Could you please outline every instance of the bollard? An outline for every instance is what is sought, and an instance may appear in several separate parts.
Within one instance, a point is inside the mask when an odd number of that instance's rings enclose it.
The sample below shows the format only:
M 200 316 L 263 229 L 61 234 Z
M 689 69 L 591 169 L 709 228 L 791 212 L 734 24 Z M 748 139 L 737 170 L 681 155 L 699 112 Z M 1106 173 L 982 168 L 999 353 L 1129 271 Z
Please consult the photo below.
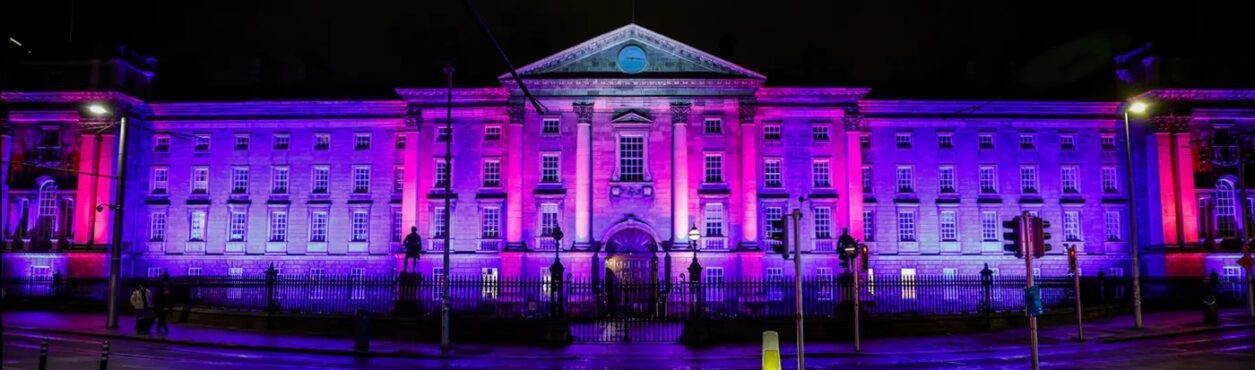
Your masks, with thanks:
M 110 351 L 110 342 L 106 340 L 103 344 L 100 363 L 99 370 L 107 370 Z
M 1220 323 L 1217 298 L 1213 295 L 1209 295 L 1203 298 L 1203 323 L 1210 326 L 1218 326 Z
M 360 308 L 357 312 L 357 317 L 355 329 L 354 346 L 355 351 L 362 352 L 367 352 L 369 349 L 370 334 L 369 329 L 369 317 L 366 310 Z
M 778 333 L 775 331 L 765 331 L 762 336 L 763 340 L 762 349 L 762 370 L 781 370 L 781 362 L 778 338 Z
M 47 360 L 49 343 L 47 339 L 42 339 L 40 346 L 39 358 L 38 367 L 39 370 L 47 370 Z

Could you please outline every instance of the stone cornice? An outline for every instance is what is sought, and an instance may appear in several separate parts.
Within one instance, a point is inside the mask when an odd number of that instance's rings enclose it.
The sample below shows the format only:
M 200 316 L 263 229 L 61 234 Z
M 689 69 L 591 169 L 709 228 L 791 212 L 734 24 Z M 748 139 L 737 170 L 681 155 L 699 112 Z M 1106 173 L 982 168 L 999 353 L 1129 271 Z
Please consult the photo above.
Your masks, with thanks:
M 1168 101 L 1255 101 L 1255 89 L 1163 89 L 1159 90 L 1152 90 L 1139 95 L 1134 99 L 1146 99 Z
M 764 87 L 756 91 L 755 96 L 758 102 L 762 105 L 791 104 L 852 104 L 863 98 L 871 90 L 867 88 L 845 88 L 837 87 L 833 88 L 823 87 Z
M 153 115 L 158 119 L 210 117 L 216 118 L 239 117 L 327 117 L 334 116 L 349 117 L 353 116 L 372 117 L 402 117 L 407 112 L 407 105 L 400 101 L 363 101 L 341 100 L 339 101 L 257 101 L 223 102 L 169 103 L 156 103 L 150 105 Z
M 505 104 L 510 94 L 506 89 L 498 87 L 481 87 L 479 88 L 453 88 L 453 100 L 455 105 L 480 104 L 488 103 L 497 104 Z M 448 93 L 446 88 L 399 88 L 395 90 L 402 99 L 410 103 L 443 105 L 447 103 Z
M 674 79 L 642 78 L 638 79 L 624 78 L 572 78 L 570 79 L 524 79 L 524 82 L 533 94 L 539 96 L 560 96 L 567 95 L 586 96 L 588 90 L 600 90 L 599 95 L 605 96 L 628 95 L 638 95 L 648 93 L 652 90 L 666 90 L 666 95 L 686 95 L 690 96 L 713 95 L 738 95 L 751 94 L 762 86 L 761 80 L 731 78 L 727 79 Z M 513 80 L 506 80 L 501 82 L 511 93 L 521 93 Z
M 9 92 L 0 92 L 0 103 L 68 103 L 101 102 L 116 102 L 132 107 L 142 106 L 144 102 L 139 99 L 120 92 L 104 91 L 64 91 L 42 92 Z
M 1121 102 L 1071 102 L 1049 101 L 941 101 L 919 100 L 863 100 L 858 103 L 859 107 L 858 111 L 869 116 L 890 116 L 895 115 L 951 117 L 956 116 L 1016 116 L 1020 115 L 1033 116 L 1072 116 L 1085 117 L 1104 116 L 1117 117 Z

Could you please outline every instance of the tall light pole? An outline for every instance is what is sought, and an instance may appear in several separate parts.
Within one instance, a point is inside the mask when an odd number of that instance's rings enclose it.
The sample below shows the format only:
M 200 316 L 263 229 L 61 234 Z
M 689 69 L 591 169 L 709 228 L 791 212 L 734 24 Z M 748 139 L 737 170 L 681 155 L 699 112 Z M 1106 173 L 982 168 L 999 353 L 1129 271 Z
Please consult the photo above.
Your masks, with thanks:
M 1141 114 L 1145 113 L 1149 107 L 1147 103 L 1139 101 L 1133 101 L 1123 112 L 1125 144 L 1125 167 L 1127 199 L 1128 215 L 1130 226 L 1130 242 L 1132 262 L 1131 270 L 1133 282 L 1133 303 L 1135 328 L 1139 329 L 1143 328 L 1140 277 L 1140 247 L 1138 243 L 1138 237 L 1134 196 L 1134 190 L 1132 150 L 1132 140 L 1130 120 L 1130 113 Z
M 797 338 L 796 339 L 798 369 L 804 369 L 804 321 L 802 287 L 802 267 L 800 251 L 800 222 L 802 215 L 801 207 L 805 204 L 805 197 L 799 197 L 799 207 L 794 209 L 792 213 L 794 233 L 792 240 L 794 245 L 795 283 L 796 329 Z
M 113 211 L 112 240 L 110 248 L 110 253 L 107 306 L 107 318 L 106 327 L 111 330 L 118 327 L 118 306 L 120 278 L 121 251 L 123 242 L 123 228 L 126 182 L 127 156 L 128 147 L 127 134 L 127 121 L 125 115 L 120 112 L 111 112 L 102 104 L 92 104 L 87 107 L 88 114 L 104 117 L 115 113 L 119 118 L 119 126 L 117 156 L 115 165 L 117 169 L 117 181 L 115 185 L 115 198 L 112 205 L 107 207 Z
M 702 296 L 700 290 L 702 266 L 699 263 L 697 257 L 697 243 L 700 239 L 701 233 L 694 224 L 688 234 L 689 240 L 693 253 L 693 257 L 690 266 L 688 267 L 690 278 L 690 289 L 693 295 L 694 308 L 693 312 L 694 316 L 700 318 L 702 309 L 701 304 Z
M 447 104 L 445 132 L 445 160 L 444 204 L 442 225 L 444 233 L 443 260 L 443 272 L 441 327 L 441 349 L 447 351 L 450 345 L 450 278 L 451 226 L 451 201 L 452 191 L 451 184 L 453 176 L 451 169 L 452 163 L 452 151 L 453 129 L 452 125 L 453 83 L 454 68 L 451 63 L 442 70 L 447 75 Z

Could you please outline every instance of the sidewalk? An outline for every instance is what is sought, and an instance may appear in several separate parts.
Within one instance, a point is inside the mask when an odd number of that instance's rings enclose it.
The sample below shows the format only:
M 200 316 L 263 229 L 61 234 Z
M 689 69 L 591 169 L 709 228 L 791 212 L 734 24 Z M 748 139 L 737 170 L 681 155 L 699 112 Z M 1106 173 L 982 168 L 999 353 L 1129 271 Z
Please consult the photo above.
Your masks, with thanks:
M 112 339 L 122 339 L 208 347 L 334 355 L 425 358 L 481 356 L 504 358 L 566 357 L 631 353 L 639 357 L 696 357 L 717 353 L 722 357 L 734 356 L 755 357 L 759 355 L 760 344 L 754 343 L 715 346 L 695 349 L 676 344 L 633 344 L 627 345 L 579 344 L 557 347 L 458 343 L 447 353 L 440 351 L 437 344 L 388 340 L 371 340 L 369 352 L 354 352 L 352 339 L 319 337 L 252 331 L 220 329 L 180 324 L 172 325 L 169 336 L 138 336 L 133 334 L 133 317 L 119 317 L 119 329 L 112 330 L 104 329 L 104 314 L 44 312 L 4 312 L 5 331 L 14 330 L 33 333 L 84 335 Z M 941 336 L 884 338 L 864 338 L 862 353 L 854 353 L 848 341 L 834 343 L 811 340 L 806 344 L 808 355 L 826 357 L 855 356 L 914 355 L 937 353 L 987 352 L 1027 345 L 1026 329 L 1014 328 L 983 333 Z M 1203 326 L 1199 311 L 1185 311 L 1147 313 L 1144 317 L 1145 329 L 1133 329 L 1132 315 L 1095 319 L 1085 324 L 1086 339 L 1091 342 L 1113 342 L 1223 330 L 1255 328 L 1255 322 L 1245 316 L 1243 311 L 1231 309 L 1222 312 L 1222 324 L 1217 327 Z M 1074 344 L 1076 325 L 1054 325 L 1040 328 L 1039 336 L 1042 346 Z M 792 353 L 792 344 L 782 343 L 782 352 Z

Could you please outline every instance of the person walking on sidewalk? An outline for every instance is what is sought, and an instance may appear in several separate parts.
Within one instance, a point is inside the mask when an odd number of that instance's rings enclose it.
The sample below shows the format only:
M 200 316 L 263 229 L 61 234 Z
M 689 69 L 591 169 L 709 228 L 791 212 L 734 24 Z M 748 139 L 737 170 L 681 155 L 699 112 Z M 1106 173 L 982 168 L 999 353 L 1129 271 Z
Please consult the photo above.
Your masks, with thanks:
M 136 311 L 135 330 L 137 335 L 150 335 L 150 329 L 153 320 L 151 311 L 152 307 L 151 302 L 153 301 L 152 292 L 141 282 L 133 291 L 130 298 L 130 302 Z
M 172 293 L 169 286 L 164 284 L 157 288 L 153 301 L 153 308 L 156 320 L 156 331 L 158 335 L 169 335 L 168 322 L 168 318 L 172 312 Z

